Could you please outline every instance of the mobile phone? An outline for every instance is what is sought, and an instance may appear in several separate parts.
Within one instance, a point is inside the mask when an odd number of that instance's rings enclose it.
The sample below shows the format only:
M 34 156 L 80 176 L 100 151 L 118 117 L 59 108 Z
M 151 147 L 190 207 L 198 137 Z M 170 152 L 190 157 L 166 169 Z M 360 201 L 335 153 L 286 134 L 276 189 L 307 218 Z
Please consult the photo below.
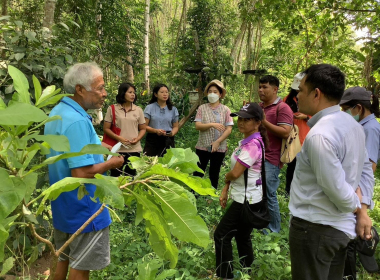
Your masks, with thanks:
M 211 145 L 207 147 L 207 151 L 210 152 L 212 152 L 212 145 Z
M 170 135 L 171 133 L 171 131 L 166 131 L 166 135 Z

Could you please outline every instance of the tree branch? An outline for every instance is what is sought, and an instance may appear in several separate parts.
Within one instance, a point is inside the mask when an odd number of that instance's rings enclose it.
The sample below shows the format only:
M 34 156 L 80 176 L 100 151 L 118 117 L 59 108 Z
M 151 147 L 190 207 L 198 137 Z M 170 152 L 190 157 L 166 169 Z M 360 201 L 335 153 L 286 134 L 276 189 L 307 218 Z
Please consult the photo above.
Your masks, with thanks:
M 78 230 L 68 239 L 60 249 L 55 252 L 55 255 L 58 257 L 73 240 L 86 228 L 89 224 L 90 223 L 103 211 L 106 206 L 107 205 L 103 203 L 101 207 L 98 210 L 98 211 L 93 214 Z
M 374 10 L 371 10 L 357 9 L 341 8 L 336 8 L 339 10 L 349 11 L 352 12 L 364 12 L 375 13 L 378 11 Z
M 33 235 L 40 241 L 48 245 L 48 246 L 53 254 L 55 254 L 55 249 L 52 243 L 48 240 L 42 237 L 36 233 L 35 228 L 33 224 L 28 224 L 29 227 Z

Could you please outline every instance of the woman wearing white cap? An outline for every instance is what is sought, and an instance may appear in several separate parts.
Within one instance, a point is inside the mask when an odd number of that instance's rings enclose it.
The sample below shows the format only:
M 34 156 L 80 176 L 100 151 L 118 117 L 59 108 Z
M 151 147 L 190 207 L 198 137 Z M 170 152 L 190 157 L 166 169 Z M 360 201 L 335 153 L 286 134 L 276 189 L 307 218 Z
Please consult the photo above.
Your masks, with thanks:
M 374 95 L 369 91 L 362 87 L 350 87 L 345 91 L 339 104 L 344 112 L 349 114 L 362 125 L 366 136 L 366 147 L 369 159 L 372 164 L 373 173 L 376 169 L 378 160 L 380 157 L 380 123 L 375 119 L 380 117 L 378 96 Z M 347 256 L 345 264 L 344 276 L 351 276 L 356 280 L 356 256 L 355 243 L 349 243 L 347 252 Z M 375 257 L 375 256 L 370 257 L 359 253 L 360 260 L 364 268 L 369 272 L 374 272 L 379 270 Z
M 204 104 L 199 107 L 195 119 L 195 127 L 199 132 L 199 137 L 196 146 L 196 153 L 200 159 L 198 165 L 204 172 L 208 164 L 210 161 L 209 176 L 212 186 L 217 189 L 219 177 L 220 169 L 224 159 L 227 148 L 226 140 L 232 131 L 233 121 L 232 117 L 230 115 L 230 109 L 226 106 L 220 103 L 220 99 L 224 98 L 226 94 L 226 91 L 222 82 L 218 80 L 212 80 L 206 87 L 204 92 L 208 99 L 209 103 Z M 193 175 L 199 176 L 203 176 L 202 173 L 197 172 Z
M 310 117 L 300 112 L 299 113 L 297 95 L 299 91 L 299 86 L 301 81 L 304 76 L 304 73 L 297 73 L 295 76 L 293 81 L 291 85 L 291 89 L 288 95 L 282 100 L 292 109 L 294 118 L 294 124 L 298 126 L 299 130 L 299 138 L 302 146 L 306 136 L 310 129 L 307 125 L 307 121 L 308 121 Z M 285 190 L 289 196 L 290 190 L 290 186 L 292 181 L 295 168 L 296 164 L 296 157 L 293 161 L 287 164 L 286 181 L 286 186 Z

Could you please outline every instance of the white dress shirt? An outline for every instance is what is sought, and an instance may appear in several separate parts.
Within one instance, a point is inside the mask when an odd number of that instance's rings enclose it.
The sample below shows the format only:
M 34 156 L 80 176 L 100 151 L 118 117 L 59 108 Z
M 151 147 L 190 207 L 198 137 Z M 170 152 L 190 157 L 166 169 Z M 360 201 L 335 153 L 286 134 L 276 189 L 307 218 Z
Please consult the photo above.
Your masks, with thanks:
M 356 219 L 352 212 L 361 205 L 355 191 L 359 185 L 363 193 L 363 202 L 369 205 L 373 205 L 372 200 L 374 181 L 373 174 L 365 146 L 365 136 L 362 126 L 346 113 L 340 111 L 340 107 L 336 105 L 325 109 L 314 115 L 308 122 L 311 129 L 306 138 L 301 151 L 297 156 L 297 162 L 293 180 L 291 186 L 289 208 L 292 215 L 313 223 L 329 225 L 345 233 L 352 239 L 356 237 L 355 229 Z

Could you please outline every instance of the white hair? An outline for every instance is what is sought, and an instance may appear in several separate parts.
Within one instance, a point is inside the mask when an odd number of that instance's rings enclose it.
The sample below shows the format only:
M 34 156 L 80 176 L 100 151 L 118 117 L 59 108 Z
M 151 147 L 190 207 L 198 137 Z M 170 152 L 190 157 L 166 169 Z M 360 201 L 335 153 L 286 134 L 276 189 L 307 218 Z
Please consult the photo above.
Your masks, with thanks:
M 91 85 L 95 78 L 100 77 L 98 76 L 103 76 L 103 72 L 95 62 L 86 62 L 84 63 L 79 63 L 75 64 L 69 68 L 64 78 L 63 84 L 64 88 L 67 93 L 73 94 L 77 91 L 75 89 L 76 85 L 80 85 L 84 87 L 87 91 L 91 91 Z

